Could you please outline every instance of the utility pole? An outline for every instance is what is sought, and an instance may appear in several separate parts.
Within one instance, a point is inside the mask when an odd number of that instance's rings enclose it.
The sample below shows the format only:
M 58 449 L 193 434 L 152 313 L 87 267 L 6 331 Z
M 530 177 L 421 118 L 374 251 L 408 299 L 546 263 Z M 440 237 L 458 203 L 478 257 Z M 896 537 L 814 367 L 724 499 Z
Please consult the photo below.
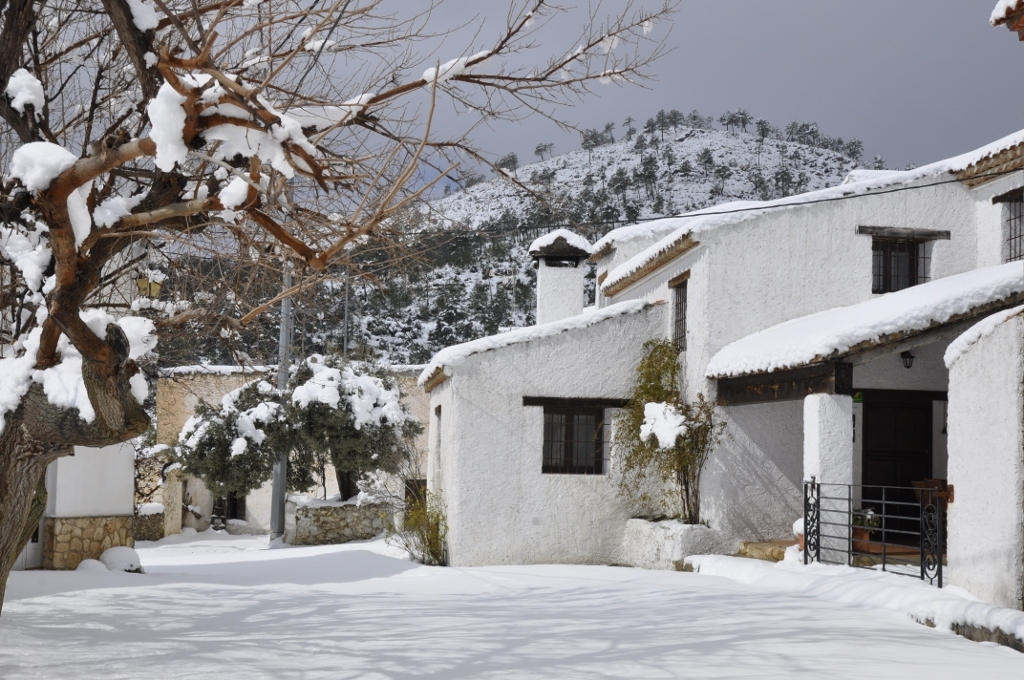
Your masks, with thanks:
M 272 484 L 271 539 L 278 538 L 284 535 L 288 455 L 287 451 L 283 451 L 273 466 Z M 279 335 L 279 347 L 277 381 L 278 389 L 284 392 L 287 388 L 291 358 L 292 330 L 292 302 L 290 297 L 282 300 L 281 305 Z M 292 287 L 292 262 L 286 259 L 283 263 L 283 291 Z

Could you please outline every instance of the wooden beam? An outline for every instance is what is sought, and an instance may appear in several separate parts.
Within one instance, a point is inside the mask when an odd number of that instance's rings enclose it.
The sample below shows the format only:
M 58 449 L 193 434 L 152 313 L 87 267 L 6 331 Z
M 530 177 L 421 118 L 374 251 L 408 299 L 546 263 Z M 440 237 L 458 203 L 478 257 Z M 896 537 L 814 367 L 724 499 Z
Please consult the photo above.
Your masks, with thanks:
M 443 366 L 438 366 L 423 385 L 423 388 L 426 393 L 429 393 L 438 386 L 447 380 L 447 377 L 444 372 Z
M 690 279 L 690 269 L 669 280 L 668 285 L 671 289 L 679 286 Z
M 539 397 L 523 396 L 523 406 L 537 406 L 559 408 L 623 408 L 628 404 L 628 400 L 619 398 L 571 398 Z
M 853 370 L 852 364 L 841 362 L 827 362 L 825 363 L 792 369 L 732 378 L 718 378 L 718 394 L 717 401 L 719 405 L 729 406 L 777 401 L 799 400 L 810 394 L 822 393 L 827 394 L 853 394 L 852 382 Z
M 892 227 L 872 226 L 858 226 L 857 233 L 861 235 L 866 235 L 877 236 L 887 238 L 924 241 L 941 240 L 951 240 L 951 232 L 947 230 L 934 230 Z

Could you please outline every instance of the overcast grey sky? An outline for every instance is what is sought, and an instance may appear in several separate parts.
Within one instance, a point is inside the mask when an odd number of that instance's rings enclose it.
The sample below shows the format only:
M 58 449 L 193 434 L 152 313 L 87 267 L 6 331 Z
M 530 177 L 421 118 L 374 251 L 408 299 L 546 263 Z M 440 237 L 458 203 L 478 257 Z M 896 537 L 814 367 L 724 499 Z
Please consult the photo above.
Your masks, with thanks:
M 793 120 L 816 120 L 825 134 L 863 140 L 866 158 L 880 153 L 892 167 L 919 165 L 969 150 L 1024 127 L 1024 46 L 1008 29 L 991 27 L 987 22 L 994 0 L 682 0 L 668 41 L 675 51 L 654 64 L 656 80 L 649 89 L 604 87 L 584 105 L 562 111 L 563 118 L 584 127 L 599 127 L 610 120 L 620 124 L 628 114 L 645 121 L 660 109 L 698 110 L 709 116 L 740 107 L 781 126 Z M 534 118 L 514 126 L 506 124 L 476 132 L 473 139 L 485 150 L 497 154 L 515 150 L 523 163 L 534 161 L 533 150 L 538 141 L 554 141 L 556 154 L 580 147 L 578 137 L 563 133 L 543 119 Z M 486 24 L 482 35 L 492 35 L 503 21 L 509 4 L 504 0 L 451 0 L 440 10 L 445 20 L 477 16 Z M 566 31 L 585 14 L 587 0 L 562 0 L 579 6 L 580 12 L 556 19 Z M 605 9 L 612 12 L 617 2 L 605 0 Z

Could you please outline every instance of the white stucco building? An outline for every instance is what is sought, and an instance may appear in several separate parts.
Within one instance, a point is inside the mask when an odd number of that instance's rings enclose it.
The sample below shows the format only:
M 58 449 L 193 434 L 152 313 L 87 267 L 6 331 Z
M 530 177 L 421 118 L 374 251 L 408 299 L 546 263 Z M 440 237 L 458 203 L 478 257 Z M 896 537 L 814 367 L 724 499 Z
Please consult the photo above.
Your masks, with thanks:
M 135 511 L 134 498 L 134 467 L 135 449 L 130 443 L 125 443 L 101 448 L 75 447 L 74 454 L 58 458 L 46 468 L 47 503 L 37 531 L 16 561 L 13 569 L 74 569 L 82 559 L 97 559 L 106 548 L 134 544 L 133 525 Z
M 429 485 L 447 504 L 452 564 L 547 562 L 651 563 L 641 541 L 627 529 L 630 511 L 614 491 L 614 456 L 586 469 L 547 464 L 555 448 L 565 460 L 584 442 L 565 423 L 606 444 L 612 435 L 606 420 L 586 420 L 588 409 L 611 408 L 626 396 L 644 342 L 652 337 L 676 340 L 686 396 L 717 399 L 726 434 L 706 466 L 702 481 L 702 514 L 712 532 L 675 532 L 679 552 L 735 549 L 740 542 L 791 539 L 793 522 L 803 514 L 803 481 L 811 479 L 832 484 L 907 487 L 930 479 L 961 485 L 968 476 L 985 474 L 976 452 L 956 448 L 953 389 L 984 396 L 983 378 L 969 370 L 953 383 L 943 358 L 950 343 L 979 320 L 1024 301 L 1024 135 L 1023 131 L 965 155 L 910 171 L 856 171 L 841 186 L 769 202 L 731 204 L 613 231 L 592 248 L 598 283 L 596 310 L 442 350 L 420 379 L 431 395 Z M 950 506 L 947 580 L 973 588 L 968 563 L 954 558 L 959 534 L 984 532 L 958 499 Z M 579 298 L 579 288 L 548 289 L 539 275 L 538 301 Z M 1004 492 L 988 502 L 1020 515 L 1019 483 L 1016 497 Z M 1020 604 L 1021 578 L 1016 576 L 1015 594 L 988 598 Z M 1022 459 L 1007 437 L 1004 464 Z M 1019 518 L 1004 532 L 1024 536 Z M 1017 405 L 1016 418 L 1005 425 L 1019 430 L 1022 417 Z M 544 272 L 543 251 L 534 254 Z

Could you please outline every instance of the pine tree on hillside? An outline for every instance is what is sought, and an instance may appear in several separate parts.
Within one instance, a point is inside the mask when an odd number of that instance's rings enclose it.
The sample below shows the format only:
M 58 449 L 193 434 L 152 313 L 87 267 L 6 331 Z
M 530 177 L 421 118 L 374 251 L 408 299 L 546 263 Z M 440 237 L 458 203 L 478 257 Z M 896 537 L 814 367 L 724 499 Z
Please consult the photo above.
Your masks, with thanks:
M 495 164 L 496 167 L 504 169 L 515 174 L 519 164 L 518 156 L 514 152 L 510 152 L 498 160 Z
M 622 127 L 626 127 L 625 137 L 626 141 L 631 141 L 633 136 L 635 135 L 637 131 L 632 125 L 633 122 L 635 122 L 632 116 L 628 116 L 622 124 Z
M 630 185 L 630 179 L 624 167 L 619 167 L 609 180 L 608 187 L 611 191 L 620 195 L 622 199 L 624 210 L 628 210 L 627 201 L 627 192 Z
M 735 112 L 735 122 L 741 129 L 746 134 L 748 125 L 753 121 L 751 114 L 742 107 Z
M 699 153 L 697 157 L 697 162 L 703 171 L 706 180 L 715 165 L 715 160 L 712 152 L 710 148 L 704 147 Z

